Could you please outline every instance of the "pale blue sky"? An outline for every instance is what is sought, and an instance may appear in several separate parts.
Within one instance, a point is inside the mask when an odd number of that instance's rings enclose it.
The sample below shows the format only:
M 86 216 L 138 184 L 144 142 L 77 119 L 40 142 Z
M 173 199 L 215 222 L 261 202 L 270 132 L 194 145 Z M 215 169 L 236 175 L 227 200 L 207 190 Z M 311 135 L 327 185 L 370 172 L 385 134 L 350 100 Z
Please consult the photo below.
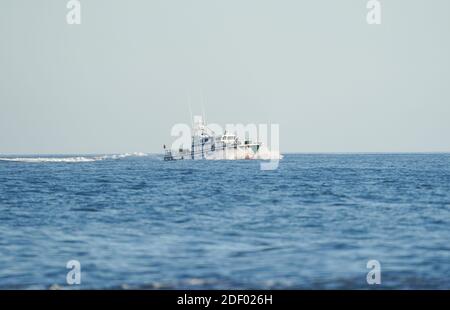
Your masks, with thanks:
M 382 0 L 382 26 L 369 26 L 366 22 L 366 0 L 138 0 L 127 1 L 97 0 L 82 1 L 82 25 L 66 25 L 66 0 L 1 0 L 0 5 L 0 153 L 88 153 L 161 152 L 162 143 L 171 143 L 170 130 L 174 123 L 189 122 L 188 94 L 192 96 L 194 112 L 201 112 L 201 93 L 206 97 L 205 107 L 210 123 L 280 123 L 281 152 L 417 152 L 450 151 L 450 0 Z

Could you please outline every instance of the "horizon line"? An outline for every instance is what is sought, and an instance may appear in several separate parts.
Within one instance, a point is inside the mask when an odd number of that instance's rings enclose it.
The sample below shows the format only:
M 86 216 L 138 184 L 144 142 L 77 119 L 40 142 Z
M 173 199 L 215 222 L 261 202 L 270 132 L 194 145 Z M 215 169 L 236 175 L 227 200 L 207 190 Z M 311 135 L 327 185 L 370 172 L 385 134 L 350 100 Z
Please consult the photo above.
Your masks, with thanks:
M 448 151 L 300 151 L 280 152 L 280 154 L 285 155 L 380 155 L 387 154 L 385 155 L 393 154 L 391 155 L 400 154 L 398 155 L 405 154 L 424 154 L 422 155 L 431 154 L 450 154 L 450 150 Z M 80 155 L 85 156 L 110 155 L 117 155 L 128 154 L 132 155 L 137 154 L 154 155 L 158 155 L 165 154 L 162 152 L 107 152 L 85 153 L 73 153 L 69 152 L 57 153 L 4 153 L 0 152 L 0 156 L 42 156 L 46 155 L 59 156 Z

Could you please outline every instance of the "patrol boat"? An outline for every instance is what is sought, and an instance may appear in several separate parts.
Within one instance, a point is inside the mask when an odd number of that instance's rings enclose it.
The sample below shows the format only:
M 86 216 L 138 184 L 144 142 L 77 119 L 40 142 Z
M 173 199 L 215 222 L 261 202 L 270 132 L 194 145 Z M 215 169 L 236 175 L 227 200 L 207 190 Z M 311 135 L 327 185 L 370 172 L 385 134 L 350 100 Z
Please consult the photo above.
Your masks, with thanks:
M 261 146 L 261 142 L 252 142 L 249 138 L 242 141 L 234 134 L 225 132 L 218 135 L 208 127 L 201 117 L 199 117 L 194 124 L 191 139 L 191 149 L 185 149 L 181 147 L 177 150 L 173 150 L 169 149 L 164 145 L 165 152 L 164 157 L 164 161 L 185 160 L 196 160 L 200 159 L 223 160 L 250 159 L 256 159 Z

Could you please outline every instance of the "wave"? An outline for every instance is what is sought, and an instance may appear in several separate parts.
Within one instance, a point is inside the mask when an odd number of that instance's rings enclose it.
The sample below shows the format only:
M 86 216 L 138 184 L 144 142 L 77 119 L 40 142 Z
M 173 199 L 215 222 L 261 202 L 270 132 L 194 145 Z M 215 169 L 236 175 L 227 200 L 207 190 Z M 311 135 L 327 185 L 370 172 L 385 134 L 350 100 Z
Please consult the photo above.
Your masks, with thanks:
M 148 154 L 140 152 L 135 152 L 133 153 L 116 154 L 97 156 L 87 156 L 65 157 L 15 157 L 17 158 L 10 157 L 6 157 L 0 158 L 0 161 L 16 162 L 35 163 L 83 163 L 100 161 L 105 160 L 111 160 L 122 159 L 128 157 L 139 157 L 148 156 Z

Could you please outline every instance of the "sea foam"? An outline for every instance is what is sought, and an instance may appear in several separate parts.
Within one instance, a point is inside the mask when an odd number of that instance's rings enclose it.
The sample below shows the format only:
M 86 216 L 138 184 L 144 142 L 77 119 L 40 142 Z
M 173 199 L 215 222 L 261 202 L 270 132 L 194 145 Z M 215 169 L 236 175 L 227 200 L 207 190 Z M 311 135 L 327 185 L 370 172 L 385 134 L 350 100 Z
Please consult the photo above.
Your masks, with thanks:
M 254 153 L 250 150 L 234 149 L 228 149 L 223 152 L 220 151 L 204 155 L 207 160 L 244 160 L 248 159 L 263 160 L 278 160 L 284 157 L 277 151 L 270 151 L 266 146 L 261 146 L 258 152 Z
M 133 153 L 116 154 L 97 156 L 87 156 L 65 157 L 14 157 L 4 157 L 0 158 L 0 161 L 18 162 L 31 163 L 82 163 L 99 161 L 106 160 L 111 160 L 120 159 L 128 157 L 138 157 L 147 156 L 147 154 L 140 152 L 135 152 Z

